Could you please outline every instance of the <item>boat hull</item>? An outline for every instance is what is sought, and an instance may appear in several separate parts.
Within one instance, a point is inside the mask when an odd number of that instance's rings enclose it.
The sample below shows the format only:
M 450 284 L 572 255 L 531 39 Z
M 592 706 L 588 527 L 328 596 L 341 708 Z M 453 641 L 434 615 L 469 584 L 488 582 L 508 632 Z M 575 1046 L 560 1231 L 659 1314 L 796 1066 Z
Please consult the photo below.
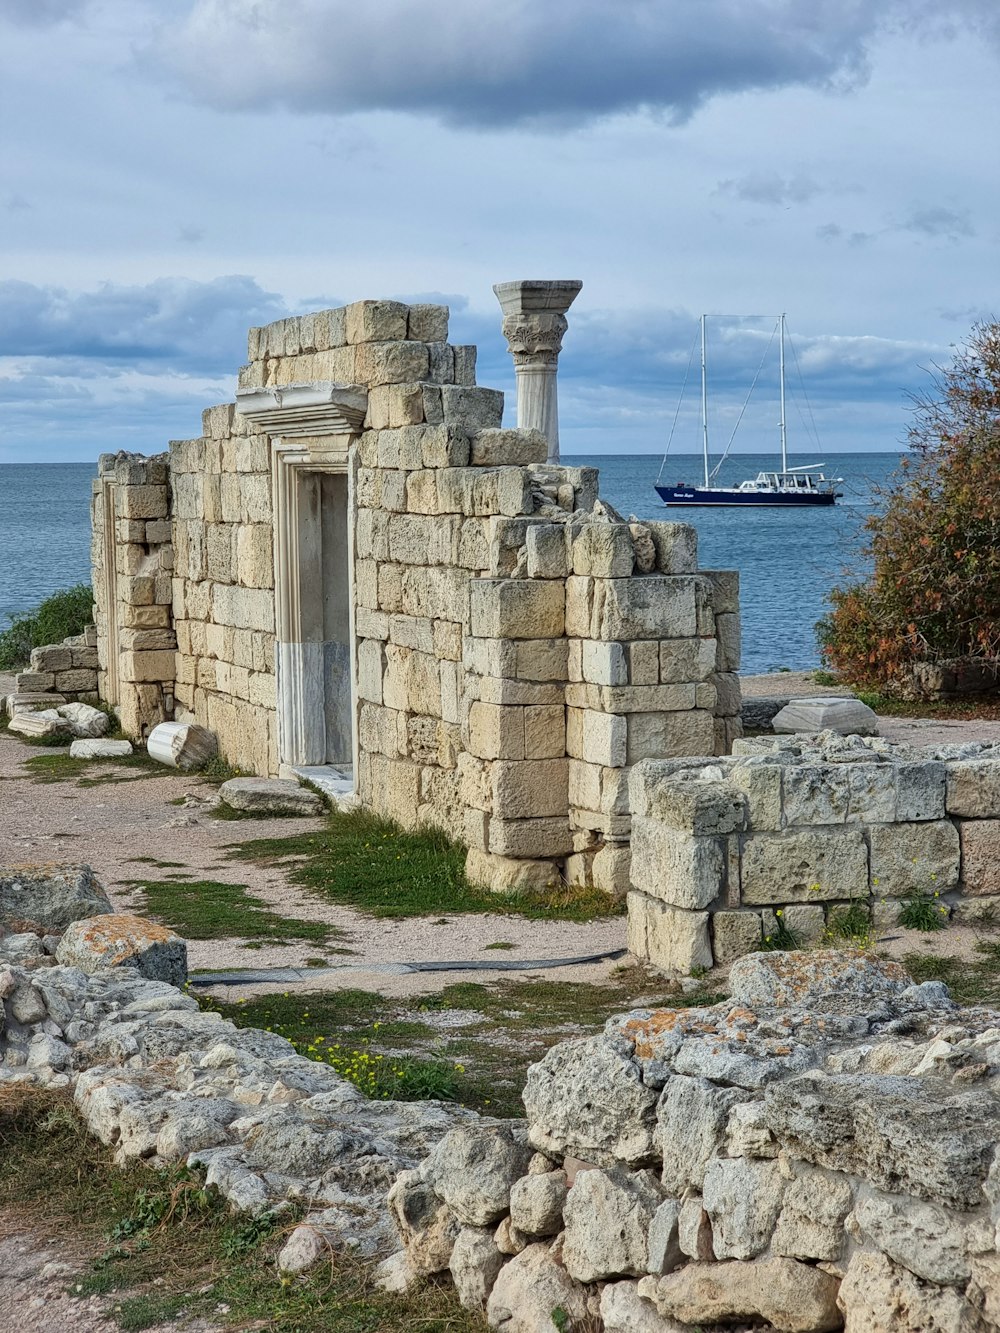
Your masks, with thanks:
M 669 506 L 727 507 L 775 507 L 779 508 L 822 507 L 832 506 L 838 497 L 836 492 L 817 492 L 797 494 L 738 491 L 719 488 L 706 489 L 697 487 L 664 486 L 657 484 L 654 488 L 664 503 Z

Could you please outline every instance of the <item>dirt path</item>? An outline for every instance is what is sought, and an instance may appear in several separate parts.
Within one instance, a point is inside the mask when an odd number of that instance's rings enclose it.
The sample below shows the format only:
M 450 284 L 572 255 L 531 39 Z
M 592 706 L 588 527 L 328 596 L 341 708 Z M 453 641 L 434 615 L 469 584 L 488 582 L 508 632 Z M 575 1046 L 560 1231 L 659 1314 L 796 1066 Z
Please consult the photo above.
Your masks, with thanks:
M 624 919 L 581 923 L 527 920 L 513 915 L 463 915 L 385 920 L 332 904 L 292 884 L 281 869 L 227 860 L 227 847 L 252 839 L 297 834 L 323 827 L 320 819 L 220 821 L 212 817 L 203 804 L 215 791 L 196 775 L 139 775 L 110 763 L 89 766 L 88 780 L 106 775 L 117 780 L 81 788 L 75 780 L 37 783 L 24 768 L 25 760 L 58 751 L 30 746 L 0 732 L 0 863 L 84 862 L 93 866 L 117 908 L 142 911 L 142 898 L 129 887 L 136 881 L 181 873 L 191 879 L 242 885 L 282 916 L 327 923 L 336 933 L 325 959 L 338 970 L 309 977 L 310 988 L 360 987 L 396 996 L 436 991 L 458 979 L 479 982 L 516 974 L 490 964 L 591 955 L 625 948 Z M 325 956 L 324 946 L 309 942 L 248 948 L 245 939 L 189 940 L 190 969 L 305 967 L 307 959 Z M 482 970 L 462 972 L 407 973 L 405 963 L 482 959 Z M 547 970 L 548 979 L 604 980 L 614 962 Z M 166 871 L 138 858 L 174 863 Z M 488 947 L 500 943 L 507 946 L 496 953 Z M 188 798 L 189 808 L 172 803 Z

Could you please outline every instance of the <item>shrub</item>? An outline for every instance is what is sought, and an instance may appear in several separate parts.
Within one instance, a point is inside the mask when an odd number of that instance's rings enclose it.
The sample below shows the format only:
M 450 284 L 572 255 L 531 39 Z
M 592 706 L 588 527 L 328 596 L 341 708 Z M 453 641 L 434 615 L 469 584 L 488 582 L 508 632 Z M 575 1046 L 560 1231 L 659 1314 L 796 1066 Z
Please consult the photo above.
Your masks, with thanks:
M 871 577 L 832 590 L 830 612 L 816 627 L 825 661 L 842 677 L 861 686 L 888 687 L 905 678 L 914 663 L 924 660 L 1000 656 L 1000 492 L 1000 322 L 976 324 L 965 347 L 935 380 L 933 393 L 914 397 L 914 418 L 908 434 L 910 453 L 885 494 L 884 508 L 867 519 L 864 552 L 871 563 Z
M 0 669 L 16 669 L 27 666 L 32 648 L 63 642 L 65 638 L 80 634 L 92 620 L 93 591 L 90 585 L 82 583 L 51 595 L 30 611 L 9 615 L 10 627 L 0 633 Z

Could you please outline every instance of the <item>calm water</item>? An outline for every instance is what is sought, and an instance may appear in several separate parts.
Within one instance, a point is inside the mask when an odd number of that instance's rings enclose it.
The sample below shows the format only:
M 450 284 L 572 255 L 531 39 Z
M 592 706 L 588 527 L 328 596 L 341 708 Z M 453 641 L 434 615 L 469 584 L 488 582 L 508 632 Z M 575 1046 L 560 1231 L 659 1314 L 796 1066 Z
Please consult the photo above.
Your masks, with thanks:
M 80 582 L 90 582 L 90 508 L 91 482 L 96 473 L 96 464 L 0 464 L 0 629 L 6 627 L 10 612 L 26 610 L 53 592 Z
M 661 459 L 650 456 L 614 456 L 564 457 L 563 462 L 600 467 L 602 495 L 627 518 L 678 520 L 695 525 L 699 534 L 699 560 L 702 567 L 740 570 L 743 626 L 743 672 L 752 673 L 782 667 L 806 669 L 820 665 L 813 626 L 826 609 L 825 594 L 850 569 L 859 570 L 858 542 L 861 523 L 873 509 L 873 485 L 885 481 L 898 465 L 900 454 L 833 454 L 824 460 L 826 475 L 844 477 L 844 498 L 833 507 L 822 509 L 729 509 L 665 508 L 653 489 Z M 716 484 L 733 485 L 775 465 L 774 456 L 743 454 L 726 460 Z M 662 476 L 665 483 L 702 482 L 701 457 L 671 456 Z M 790 466 L 815 462 L 815 455 L 789 458 Z
M 651 455 L 568 457 L 563 461 L 600 467 L 603 496 L 626 516 L 676 519 L 694 524 L 699 531 L 700 561 L 705 568 L 738 568 L 742 576 L 744 672 L 754 672 L 782 666 L 803 670 L 819 663 L 813 627 L 825 609 L 825 594 L 847 568 L 858 568 L 857 542 L 860 525 L 873 506 L 872 489 L 896 468 L 899 454 L 830 455 L 827 473 L 844 477 L 844 501 L 826 510 L 665 509 L 652 489 L 661 461 Z M 89 579 L 90 485 L 97 468 L 93 464 L 19 465 L 0 465 L 0 628 L 9 612 L 27 609 L 55 590 Z M 771 456 L 740 455 L 728 461 L 720 473 L 720 484 L 733 484 L 774 464 Z M 673 456 L 663 479 L 697 481 L 700 477 L 700 458 Z M 791 464 L 815 460 L 791 458 Z

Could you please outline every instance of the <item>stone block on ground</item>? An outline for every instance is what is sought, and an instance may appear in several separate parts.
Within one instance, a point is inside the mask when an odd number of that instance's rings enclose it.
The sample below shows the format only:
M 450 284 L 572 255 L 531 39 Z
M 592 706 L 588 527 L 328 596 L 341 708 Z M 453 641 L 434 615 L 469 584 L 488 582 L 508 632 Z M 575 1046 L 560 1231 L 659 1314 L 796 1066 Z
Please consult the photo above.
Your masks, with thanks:
M 310 816 L 323 814 L 324 804 L 320 796 L 304 787 L 294 780 L 255 778 L 233 778 L 222 784 L 219 793 L 222 800 L 232 808 L 246 813 L 275 814 L 294 816 Z
M 793 699 L 774 716 L 771 724 L 775 733 L 814 733 L 830 730 L 842 735 L 878 735 L 878 718 L 870 708 L 859 700 L 851 698 L 820 697 L 811 699 Z
M 11 717 L 8 728 L 11 733 L 31 739 L 43 739 L 63 737 L 68 741 L 73 735 L 72 725 L 69 720 L 62 717 L 53 709 L 18 712 Z
M 89 865 L 42 865 L 0 866 L 0 925 L 8 925 L 13 922 L 30 922 L 54 932 L 62 931 L 75 921 L 114 911 L 112 905 Z
M 70 747 L 70 754 L 71 758 L 88 759 L 107 759 L 127 757 L 133 753 L 132 744 L 127 740 L 83 739 L 78 739 L 73 741 Z
M 4 702 L 7 716 L 13 718 L 17 713 L 32 712 L 42 709 L 56 710 L 57 706 L 66 703 L 65 696 L 57 693 L 18 690 L 14 693 L 6 696 Z
M 115 968 L 130 968 L 148 980 L 163 981 L 180 988 L 187 979 L 187 953 L 185 940 L 168 928 L 135 914 L 111 914 L 74 921 L 66 930 L 57 950 L 56 959 L 62 966 L 75 967 L 89 975 Z
M 82 702 L 74 702 L 59 706 L 56 710 L 58 715 L 69 722 L 74 736 L 85 739 L 93 739 L 105 735 L 110 728 L 110 719 L 107 713 Z
M 164 722 L 153 728 L 147 740 L 147 751 L 152 758 L 168 766 L 191 772 L 202 767 L 218 754 L 218 743 L 215 733 L 194 723 Z
M 662 1316 L 693 1325 L 761 1318 L 781 1333 L 824 1333 L 842 1326 L 836 1303 L 839 1283 L 835 1276 L 792 1259 L 774 1258 L 756 1262 L 734 1261 L 707 1264 L 695 1262 L 665 1277 L 645 1277 L 639 1282 L 638 1293 L 651 1302 Z

